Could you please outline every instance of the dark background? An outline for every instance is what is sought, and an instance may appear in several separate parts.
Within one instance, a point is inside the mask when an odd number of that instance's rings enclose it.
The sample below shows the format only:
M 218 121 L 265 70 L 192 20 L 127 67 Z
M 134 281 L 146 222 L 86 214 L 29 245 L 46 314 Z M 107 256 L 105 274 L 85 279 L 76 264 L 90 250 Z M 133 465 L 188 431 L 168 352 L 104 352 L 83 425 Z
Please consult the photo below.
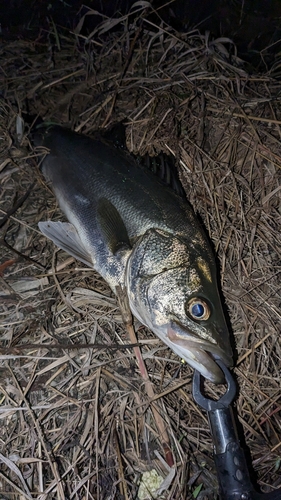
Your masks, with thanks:
M 177 0 L 169 2 L 154 0 L 152 4 L 164 21 L 181 31 L 189 31 L 196 27 L 203 33 L 208 29 L 214 38 L 222 36 L 231 38 L 237 46 L 239 56 L 249 62 L 255 70 L 264 70 L 281 50 L 281 0 Z M 135 0 L 14 0 L 0 0 L 1 39 L 28 38 L 34 38 L 50 28 L 50 23 L 54 22 L 57 27 L 65 27 L 69 29 L 74 29 L 82 15 L 86 13 L 87 7 L 98 11 L 110 17 L 128 12 Z M 100 21 L 101 17 L 89 16 L 84 26 L 84 34 L 90 33 L 98 19 Z

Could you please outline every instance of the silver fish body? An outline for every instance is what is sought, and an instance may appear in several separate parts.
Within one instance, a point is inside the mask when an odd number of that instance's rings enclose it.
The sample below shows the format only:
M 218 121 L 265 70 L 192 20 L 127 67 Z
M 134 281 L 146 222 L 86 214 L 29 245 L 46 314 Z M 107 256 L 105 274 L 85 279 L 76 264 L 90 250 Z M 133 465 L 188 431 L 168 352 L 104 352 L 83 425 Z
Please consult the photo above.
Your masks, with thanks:
M 223 374 L 214 359 L 221 358 L 228 367 L 233 362 L 227 327 L 217 286 L 217 272 L 214 257 L 207 238 L 188 202 L 158 181 L 157 177 L 137 164 L 132 157 L 100 141 L 94 140 L 58 126 L 54 126 L 45 130 L 34 142 L 50 150 L 42 162 L 42 173 L 52 187 L 61 208 L 70 223 L 48 221 L 39 223 L 40 230 L 58 246 L 99 272 L 115 292 L 118 285 L 126 286 L 132 313 L 158 336 L 176 353 L 214 383 L 223 382 Z

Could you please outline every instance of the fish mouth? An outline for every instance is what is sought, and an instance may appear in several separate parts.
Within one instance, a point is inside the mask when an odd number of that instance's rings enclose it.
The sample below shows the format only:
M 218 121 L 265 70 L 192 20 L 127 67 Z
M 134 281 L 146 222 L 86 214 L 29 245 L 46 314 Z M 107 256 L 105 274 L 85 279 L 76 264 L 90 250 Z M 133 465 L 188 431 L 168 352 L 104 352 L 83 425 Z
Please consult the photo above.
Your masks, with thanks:
M 225 381 L 225 376 L 223 372 L 216 362 L 216 358 L 220 360 L 228 367 L 231 367 L 233 363 L 229 345 L 227 345 L 222 347 L 217 344 L 213 344 L 205 340 L 196 337 L 186 332 L 183 328 L 178 325 L 173 324 L 167 328 L 167 334 L 166 338 L 170 347 L 192 367 L 198 371 L 205 378 L 215 384 L 223 384 Z

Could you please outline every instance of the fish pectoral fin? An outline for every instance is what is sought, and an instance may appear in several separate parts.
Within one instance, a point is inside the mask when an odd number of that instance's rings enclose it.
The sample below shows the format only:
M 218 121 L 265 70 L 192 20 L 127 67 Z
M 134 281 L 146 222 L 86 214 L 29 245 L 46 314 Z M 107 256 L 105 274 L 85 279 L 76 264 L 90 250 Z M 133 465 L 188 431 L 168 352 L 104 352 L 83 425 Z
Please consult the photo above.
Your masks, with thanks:
M 93 262 L 89 253 L 85 249 L 77 232 L 75 228 L 72 224 L 68 223 L 48 221 L 45 221 L 38 224 L 40 230 L 46 237 L 50 239 L 61 249 L 65 251 L 88 266 L 93 268 Z
M 98 202 L 97 213 L 98 222 L 105 241 L 108 247 L 113 254 L 116 254 L 117 251 L 126 247 L 130 248 L 130 241 L 128 235 L 127 230 L 123 221 L 118 211 L 114 205 L 110 201 L 105 198 L 101 198 Z

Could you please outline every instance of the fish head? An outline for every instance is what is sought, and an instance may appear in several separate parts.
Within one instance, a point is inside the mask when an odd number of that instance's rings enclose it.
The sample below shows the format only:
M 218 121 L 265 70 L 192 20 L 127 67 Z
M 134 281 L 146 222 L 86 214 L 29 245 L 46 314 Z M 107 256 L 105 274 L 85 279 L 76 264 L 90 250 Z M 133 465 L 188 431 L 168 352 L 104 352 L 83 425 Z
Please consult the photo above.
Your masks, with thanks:
M 217 275 L 215 261 L 207 241 L 201 238 L 201 246 L 196 243 L 185 242 L 183 238 L 158 229 L 149 229 L 139 240 L 135 246 L 127 263 L 126 274 L 126 282 L 131 310 L 135 316 L 158 336 L 176 353 L 206 378 L 215 383 L 223 383 L 224 375 L 215 360 L 220 359 L 228 366 L 232 366 L 232 350 L 230 344 L 229 333 L 221 303 L 217 282 Z

